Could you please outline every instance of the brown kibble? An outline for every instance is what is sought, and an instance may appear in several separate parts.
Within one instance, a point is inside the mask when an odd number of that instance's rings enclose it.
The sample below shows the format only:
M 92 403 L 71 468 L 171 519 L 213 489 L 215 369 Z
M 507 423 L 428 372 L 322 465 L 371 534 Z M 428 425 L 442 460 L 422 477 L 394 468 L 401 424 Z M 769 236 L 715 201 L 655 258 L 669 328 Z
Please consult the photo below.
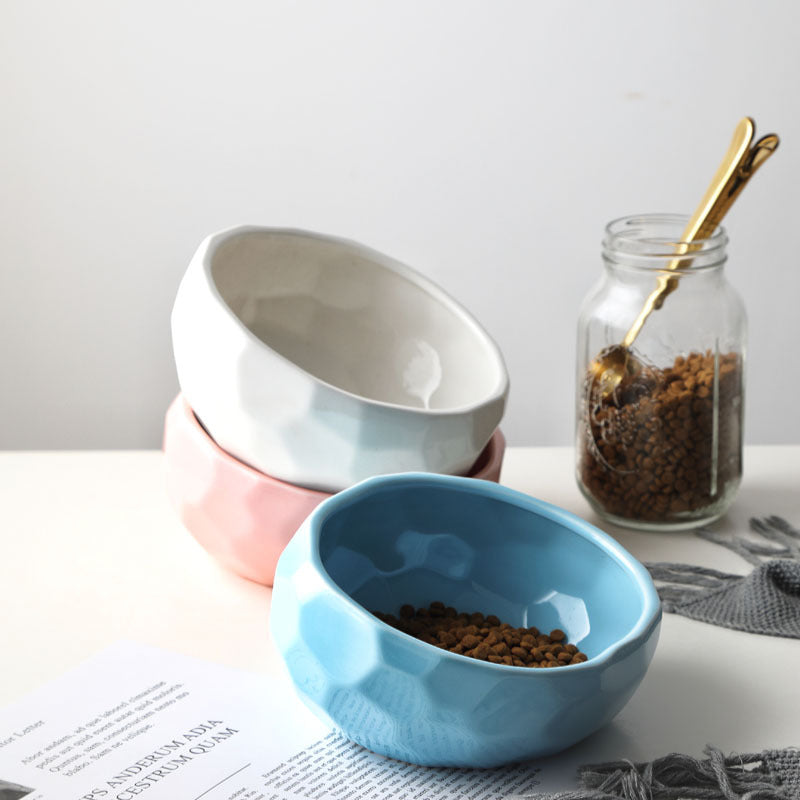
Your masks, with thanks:
M 411 604 L 405 604 L 400 608 L 399 617 L 380 611 L 373 612 L 376 618 L 425 643 L 455 654 L 489 662 L 527 668 L 538 668 L 576 663 L 574 659 L 578 656 L 586 657 L 573 645 L 560 643 L 565 635 L 563 631 L 553 631 L 550 636 L 540 634 L 536 627 L 514 627 L 509 623 L 501 623 L 499 619 L 490 615 L 485 617 L 479 612 L 466 615 L 440 601 L 433 601 L 428 608 L 415 609 Z M 482 628 L 475 624 L 480 617 Z M 498 623 L 489 627 L 490 622 Z
M 550 632 L 550 637 L 551 641 L 556 642 L 560 642 L 565 640 L 566 636 L 565 632 L 560 629 L 555 629 Z
M 619 389 L 607 397 L 592 393 L 592 376 L 587 377 L 587 402 L 581 424 L 584 445 L 579 450 L 579 473 L 583 489 L 597 506 L 612 515 L 641 522 L 666 522 L 696 518 L 720 500 L 730 483 L 739 481 L 741 474 L 742 359 L 735 353 L 715 354 L 708 350 L 677 357 L 671 366 L 661 368 L 646 366 L 638 376 L 624 379 Z M 717 467 L 716 488 L 710 482 L 713 462 Z M 715 388 L 715 369 L 719 369 L 719 392 Z M 714 419 L 718 419 L 718 437 L 714 439 Z
M 484 642 L 480 642 L 474 649 L 474 657 L 476 658 L 485 660 L 488 656 L 490 652 L 490 647 Z
M 498 626 L 501 624 L 499 618 L 494 615 L 488 615 L 486 618 L 486 623 L 490 626 Z

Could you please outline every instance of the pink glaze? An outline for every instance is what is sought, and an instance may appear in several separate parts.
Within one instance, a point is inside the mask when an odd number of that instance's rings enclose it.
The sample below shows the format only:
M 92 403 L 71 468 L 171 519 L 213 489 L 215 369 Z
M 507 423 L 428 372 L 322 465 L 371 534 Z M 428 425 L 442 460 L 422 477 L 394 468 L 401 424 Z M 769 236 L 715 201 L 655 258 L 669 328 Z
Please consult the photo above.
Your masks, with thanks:
M 200 424 L 182 395 L 178 395 L 166 413 L 163 447 L 166 469 L 167 493 L 183 524 L 200 544 L 223 565 L 243 577 L 271 587 L 277 562 L 282 550 L 311 511 L 330 494 L 293 485 L 261 473 L 233 457 L 219 447 Z M 501 431 L 497 429 L 468 476 L 498 482 L 505 448 L 505 440 Z

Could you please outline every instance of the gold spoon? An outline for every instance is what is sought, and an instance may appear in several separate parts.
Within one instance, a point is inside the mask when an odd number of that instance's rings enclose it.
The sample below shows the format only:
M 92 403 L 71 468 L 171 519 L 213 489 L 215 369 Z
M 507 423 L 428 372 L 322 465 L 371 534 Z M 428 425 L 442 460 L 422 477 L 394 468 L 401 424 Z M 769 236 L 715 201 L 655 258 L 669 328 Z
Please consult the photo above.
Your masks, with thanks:
M 703 240 L 712 234 L 754 173 L 778 147 L 779 137 L 775 134 L 767 134 L 751 146 L 755 133 L 755 123 L 749 116 L 737 123 L 731 143 L 702 200 L 694 212 L 675 247 L 676 256 L 664 269 L 653 292 L 647 298 L 642 309 L 620 344 L 613 345 L 600 352 L 590 365 L 594 388 L 604 397 L 613 392 L 626 375 L 632 376 L 639 372 L 642 365 L 631 353 L 630 348 L 650 314 L 661 307 L 667 295 L 677 288 L 680 275 L 671 273 L 691 266 L 692 257 L 687 255 L 698 250 Z

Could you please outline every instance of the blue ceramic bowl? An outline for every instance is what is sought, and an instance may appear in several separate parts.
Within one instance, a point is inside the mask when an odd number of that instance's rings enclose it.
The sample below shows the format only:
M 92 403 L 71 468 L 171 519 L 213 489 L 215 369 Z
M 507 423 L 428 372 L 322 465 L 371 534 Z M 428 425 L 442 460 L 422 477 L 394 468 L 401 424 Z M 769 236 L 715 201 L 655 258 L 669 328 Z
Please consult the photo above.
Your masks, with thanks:
M 488 767 L 551 754 L 566 748 L 609 722 L 630 698 L 646 672 L 656 647 L 661 616 L 659 599 L 647 571 L 613 539 L 573 514 L 505 487 L 483 481 L 441 475 L 408 473 L 369 479 L 326 500 L 312 512 L 281 555 L 276 572 L 270 621 L 272 634 L 300 696 L 315 713 L 352 740 L 377 753 L 421 765 Z M 496 664 L 465 657 L 422 642 L 378 620 L 370 610 L 397 614 L 401 605 L 427 606 L 436 599 L 461 611 L 493 614 L 515 626 L 536 626 L 545 631 L 560 627 L 589 658 L 585 663 L 550 669 L 534 669 Z

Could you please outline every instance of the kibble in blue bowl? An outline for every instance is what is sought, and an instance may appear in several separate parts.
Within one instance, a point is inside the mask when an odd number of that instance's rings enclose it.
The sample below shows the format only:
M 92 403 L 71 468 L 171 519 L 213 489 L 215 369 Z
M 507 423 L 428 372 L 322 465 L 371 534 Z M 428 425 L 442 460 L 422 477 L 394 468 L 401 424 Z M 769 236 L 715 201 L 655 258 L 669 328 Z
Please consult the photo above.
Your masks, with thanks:
M 610 721 L 629 700 L 647 670 L 656 646 L 661 616 L 659 599 L 647 571 L 613 539 L 571 513 L 504 487 L 482 481 L 441 475 L 409 473 L 372 478 L 329 498 L 312 512 L 280 557 L 275 579 L 270 626 L 276 643 L 300 697 L 318 715 L 349 738 L 382 755 L 422 765 L 488 767 L 555 753 L 572 745 Z M 379 619 L 374 612 L 398 616 L 402 607 L 424 608 L 433 603 L 467 612 L 481 611 L 515 627 L 564 632 L 566 640 L 587 657 L 585 661 L 538 669 L 474 658 L 419 639 Z

